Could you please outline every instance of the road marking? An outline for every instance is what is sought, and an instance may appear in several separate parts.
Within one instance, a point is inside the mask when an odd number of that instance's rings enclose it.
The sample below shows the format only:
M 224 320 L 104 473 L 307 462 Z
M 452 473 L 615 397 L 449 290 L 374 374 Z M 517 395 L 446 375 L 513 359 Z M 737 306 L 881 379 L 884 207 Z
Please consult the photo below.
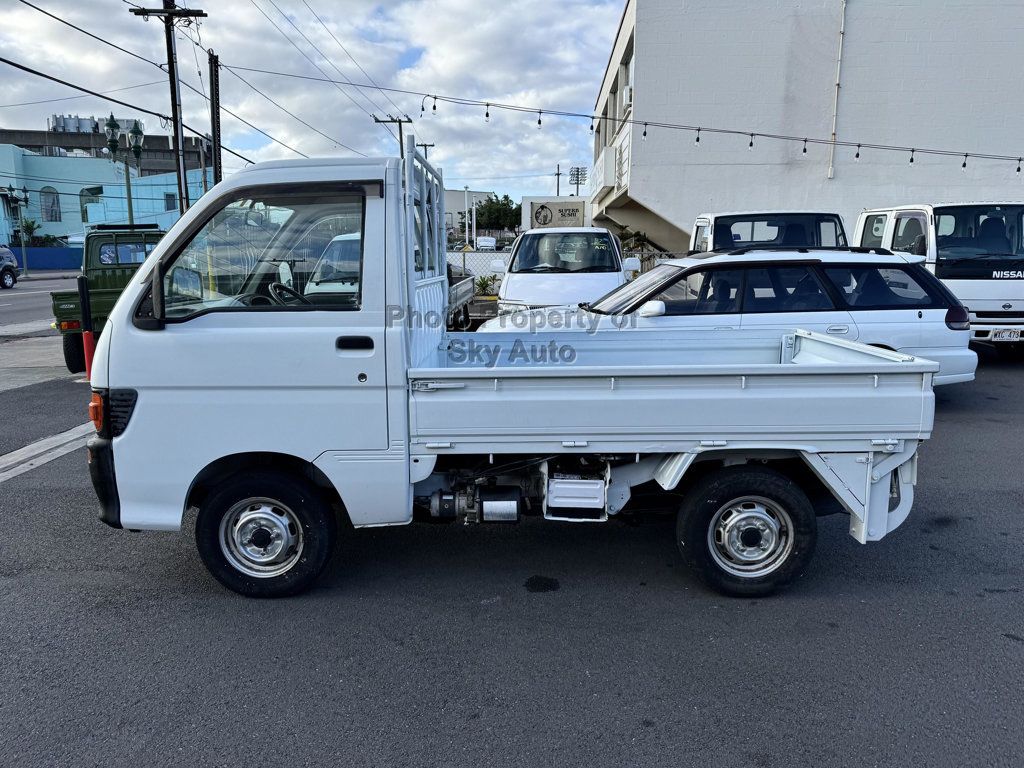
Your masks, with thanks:
M 9 295 L 5 295 L 5 298 L 17 298 L 21 296 L 44 294 L 52 293 L 53 291 L 44 290 L 30 291 L 18 290 L 17 293 L 13 293 Z
M 94 425 L 90 422 L 55 435 L 48 437 L 6 454 L 0 456 L 0 483 L 43 465 L 53 460 L 83 447 L 91 435 L 95 433 Z

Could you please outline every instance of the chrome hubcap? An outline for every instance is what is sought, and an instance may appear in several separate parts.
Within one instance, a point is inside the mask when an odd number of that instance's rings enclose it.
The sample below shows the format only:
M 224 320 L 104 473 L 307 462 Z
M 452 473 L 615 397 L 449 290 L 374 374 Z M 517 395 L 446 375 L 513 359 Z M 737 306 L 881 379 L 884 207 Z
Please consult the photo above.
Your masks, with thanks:
M 708 547 L 716 563 L 728 573 L 745 578 L 756 578 L 765 576 L 780 567 L 792 550 L 793 544 L 792 522 L 787 512 L 775 502 L 762 497 L 747 496 L 732 500 L 721 507 L 712 518 L 708 530 Z
M 264 498 L 252 498 L 240 502 L 233 506 L 221 520 L 219 540 L 222 552 L 231 565 L 245 574 L 259 578 L 268 578 L 281 575 L 293 567 L 301 557 L 303 546 L 302 530 L 299 521 L 290 509 L 276 500 Z

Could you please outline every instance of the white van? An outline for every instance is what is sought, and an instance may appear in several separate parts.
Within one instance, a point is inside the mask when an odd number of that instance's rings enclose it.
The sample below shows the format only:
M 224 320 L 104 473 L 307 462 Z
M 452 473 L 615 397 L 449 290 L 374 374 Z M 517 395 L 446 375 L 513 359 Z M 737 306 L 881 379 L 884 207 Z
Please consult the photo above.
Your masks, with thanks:
M 857 245 L 870 248 L 879 247 L 924 256 L 928 267 L 969 310 L 972 340 L 1004 345 L 1021 343 L 1024 327 L 1024 203 L 995 203 L 927 204 L 910 205 L 865 210 L 859 217 L 854 237 Z
M 507 266 L 498 259 L 491 263 L 496 272 L 505 271 L 498 295 L 498 312 L 504 314 L 529 309 L 576 304 L 597 299 L 627 281 L 627 273 L 640 271 L 640 263 L 637 257 L 622 258 L 619 241 L 605 228 L 545 228 L 528 230 L 517 239 Z

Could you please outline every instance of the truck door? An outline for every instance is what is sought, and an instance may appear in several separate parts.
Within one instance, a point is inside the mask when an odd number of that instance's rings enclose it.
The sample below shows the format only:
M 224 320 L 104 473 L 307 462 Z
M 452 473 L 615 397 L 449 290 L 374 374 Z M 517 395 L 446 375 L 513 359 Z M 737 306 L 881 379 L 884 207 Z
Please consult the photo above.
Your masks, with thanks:
M 347 452 L 364 479 L 385 463 L 393 469 L 389 481 L 407 488 L 407 465 L 383 455 L 389 447 L 385 372 L 384 199 L 360 186 L 308 183 L 301 185 L 269 185 L 235 190 L 175 239 L 162 263 L 165 327 L 156 330 L 146 324 L 147 298 L 135 308 L 133 322 L 111 347 L 110 374 L 138 393 L 131 428 L 114 444 L 121 496 L 127 507 L 145 508 L 154 483 L 185 484 L 211 462 L 231 455 L 258 452 L 284 454 L 312 461 L 329 451 Z M 345 242 L 358 241 L 358 257 L 312 273 L 328 245 L 340 235 L 352 235 Z

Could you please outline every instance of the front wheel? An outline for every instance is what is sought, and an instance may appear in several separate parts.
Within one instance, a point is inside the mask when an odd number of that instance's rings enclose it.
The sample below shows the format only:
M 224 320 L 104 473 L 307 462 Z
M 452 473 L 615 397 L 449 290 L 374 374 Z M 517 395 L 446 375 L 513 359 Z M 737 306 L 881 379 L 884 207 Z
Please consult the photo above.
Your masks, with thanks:
M 4 269 L 0 274 L 0 287 L 7 289 L 13 288 L 16 282 L 16 278 L 14 272 L 9 269 Z
M 296 594 L 307 589 L 316 581 L 329 559 L 336 537 L 337 527 L 333 511 L 314 486 L 299 477 L 273 472 L 245 472 L 227 480 L 208 496 L 201 505 L 195 531 L 197 547 L 202 560 L 213 576 L 231 590 L 250 597 L 282 597 Z
M 755 597 L 769 594 L 801 575 L 813 554 L 816 538 L 816 516 L 812 505 L 800 487 L 786 476 L 770 468 L 741 465 L 722 469 L 701 479 L 686 495 L 677 519 L 677 542 L 682 556 L 705 584 L 724 594 L 740 597 Z

